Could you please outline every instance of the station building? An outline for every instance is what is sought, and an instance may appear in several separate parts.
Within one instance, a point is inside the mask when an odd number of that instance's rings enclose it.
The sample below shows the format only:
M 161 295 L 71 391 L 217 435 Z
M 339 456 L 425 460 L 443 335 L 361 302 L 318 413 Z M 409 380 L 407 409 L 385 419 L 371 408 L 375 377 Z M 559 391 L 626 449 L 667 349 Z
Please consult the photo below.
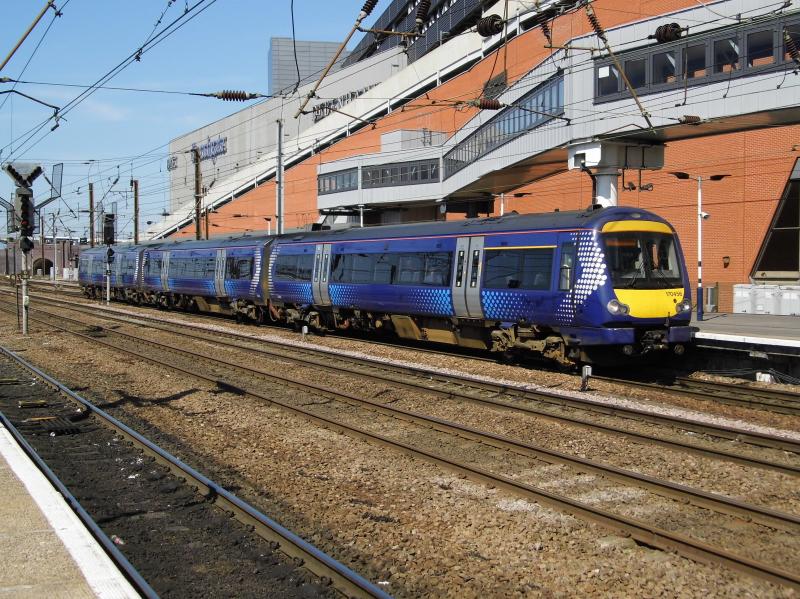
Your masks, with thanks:
M 172 216 L 148 231 L 153 238 L 195 236 L 192 169 L 187 149 L 203 143 L 203 227 L 211 236 L 276 228 L 277 120 L 281 120 L 285 231 L 302 230 L 313 226 L 370 225 L 528 212 L 584 209 L 596 202 L 635 206 L 661 214 L 677 228 L 694 286 L 698 233 L 698 177 L 702 177 L 703 281 L 719 311 L 733 311 L 735 284 L 796 286 L 800 279 L 800 126 L 797 67 L 800 63 L 800 11 L 765 1 L 721 0 L 709 6 L 689 0 L 598 0 L 592 4 L 594 23 L 580 0 L 481 2 L 477 0 L 435 0 L 418 36 L 394 36 L 386 32 L 415 31 L 415 0 L 393 0 L 372 27 L 384 33 L 367 33 L 308 103 L 308 113 L 294 118 L 310 82 L 293 96 L 259 104 L 171 142 Z M 503 25 L 480 35 L 475 25 L 492 14 Z

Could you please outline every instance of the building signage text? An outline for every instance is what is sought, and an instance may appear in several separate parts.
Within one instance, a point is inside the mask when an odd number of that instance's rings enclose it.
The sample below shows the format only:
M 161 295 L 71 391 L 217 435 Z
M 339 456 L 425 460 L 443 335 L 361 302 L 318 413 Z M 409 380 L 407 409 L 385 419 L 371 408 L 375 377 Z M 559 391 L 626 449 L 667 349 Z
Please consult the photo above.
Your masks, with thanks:
M 226 154 L 227 150 L 227 137 L 207 141 L 207 142 L 199 146 L 200 158 L 201 161 L 212 159 L 212 160 L 221 155 Z M 198 147 L 193 143 L 192 149 Z
M 358 90 L 349 92 L 341 96 L 316 105 L 312 108 L 314 123 L 318 122 L 327 116 L 365 93 L 378 84 L 374 84 Z

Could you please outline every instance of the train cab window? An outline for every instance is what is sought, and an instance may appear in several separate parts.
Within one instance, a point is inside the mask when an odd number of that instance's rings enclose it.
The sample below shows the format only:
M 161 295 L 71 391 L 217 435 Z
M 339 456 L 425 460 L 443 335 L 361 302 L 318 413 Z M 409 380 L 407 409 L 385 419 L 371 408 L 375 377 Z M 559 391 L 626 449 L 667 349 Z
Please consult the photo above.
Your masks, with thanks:
M 628 232 L 624 233 L 610 233 L 603 236 L 606 249 L 606 259 L 614 288 L 656 289 L 682 286 L 681 272 L 674 237 L 670 234 L 651 232 Z
M 562 291 L 567 291 L 572 289 L 572 285 L 574 269 L 575 255 L 575 243 L 566 243 L 561 246 L 561 252 L 559 276 L 559 285 L 558 289 Z
M 551 288 L 551 282 L 553 255 L 553 248 L 534 248 L 519 250 L 506 250 L 498 248 L 487 248 L 484 281 L 484 288 L 504 289 L 545 290 Z

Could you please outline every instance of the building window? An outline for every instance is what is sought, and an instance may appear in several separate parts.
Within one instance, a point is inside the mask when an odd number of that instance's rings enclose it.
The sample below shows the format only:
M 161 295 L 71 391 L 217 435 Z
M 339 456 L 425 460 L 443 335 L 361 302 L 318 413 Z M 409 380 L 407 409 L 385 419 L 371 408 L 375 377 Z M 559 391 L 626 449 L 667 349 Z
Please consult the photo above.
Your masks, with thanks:
M 674 82 L 676 79 L 676 74 L 675 51 L 655 53 L 652 58 L 653 80 L 653 84 L 665 84 Z
M 755 67 L 768 65 L 774 63 L 774 54 L 775 46 L 773 42 L 773 31 L 771 30 L 757 32 L 747 35 L 747 63 L 749 67 Z
M 362 167 L 362 188 L 372 188 L 403 185 L 435 183 L 440 180 L 438 159 L 374 166 Z
M 351 169 L 318 175 L 318 194 L 323 194 L 334 193 L 358 189 L 358 168 Z
M 632 49 L 619 53 L 618 57 L 632 86 L 639 95 L 662 92 L 666 89 L 702 84 L 716 80 L 725 80 L 758 74 L 766 70 L 776 70 L 793 62 L 783 36 L 789 37 L 800 48 L 800 24 L 796 15 L 777 15 L 749 24 L 745 23 L 692 35 L 673 42 Z M 630 92 L 621 82 L 615 65 L 609 57 L 595 60 L 595 104 L 630 98 Z
M 798 168 L 800 161 L 796 161 L 794 171 L 777 208 L 770 228 L 766 235 L 751 276 L 756 280 L 767 279 L 773 279 L 796 280 L 800 279 L 800 182 Z
M 630 84 L 635 89 L 645 86 L 647 81 L 646 74 L 646 67 L 647 61 L 646 57 L 641 59 L 629 60 L 625 62 L 625 73 Z
M 446 179 L 493 150 L 529 131 L 563 114 L 563 76 L 559 75 L 546 81 L 502 111 L 446 153 L 444 157 L 444 178 Z
M 703 43 L 702 45 L 695 45 L 687 47 L 684 51 L 684 73 L 686 78 L 691 79 L 705 76 L 707 74 L 706 57 L 706 47 Z
M 598 70 L 598 77 L 597 75 L 598 88 L 597 92 L 599 96 L 605 96 L 615 94 L 619 91 L 620 87 L 619 83 L 620 79 L 619 73 L 615 65 L 610 64 L 602 66 Z
M 715 41 L 713 46 L 714 68 L 714 73 L 729 73 L 739 68 L 739 46 L 737 38 L 733 37 Z

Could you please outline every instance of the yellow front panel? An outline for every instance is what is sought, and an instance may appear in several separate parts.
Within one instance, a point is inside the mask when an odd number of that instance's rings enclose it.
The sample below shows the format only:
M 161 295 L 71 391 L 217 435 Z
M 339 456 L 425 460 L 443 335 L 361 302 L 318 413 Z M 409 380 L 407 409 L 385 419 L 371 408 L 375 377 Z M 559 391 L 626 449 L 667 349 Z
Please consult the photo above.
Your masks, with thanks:
M 673 232 L 667 224 L 653 221 L 627 220 L 625 221 L 614 221 L 606 223 L 602 228 L 602 233 L 627 232 L 658 232 L 672 234 Z
M 639 318 L 662 318 L 671 317 L 677 314 L 676 305 L 684 299 L 684 288 L 674 288 L 672 289 L 614 289 L 616 296 L 619 301 L 629 306 L 630 310 L 629 316 Z

